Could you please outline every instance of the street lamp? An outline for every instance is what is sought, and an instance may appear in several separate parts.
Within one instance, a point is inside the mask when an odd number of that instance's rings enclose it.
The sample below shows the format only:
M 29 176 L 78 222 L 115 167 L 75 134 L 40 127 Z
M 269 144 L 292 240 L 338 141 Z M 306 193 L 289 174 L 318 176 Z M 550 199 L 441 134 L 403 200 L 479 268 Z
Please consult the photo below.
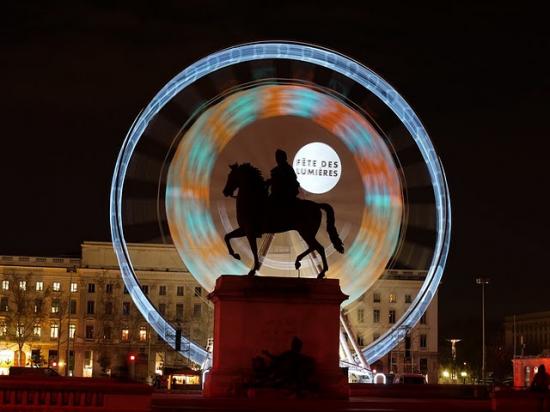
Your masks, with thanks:
M 476 284 L 481 285 L 482 293 L 482 381 L 485 385 L 486 354 L 485 335 L 485 285 L 489 285 L 489 278 L 484 278 L 480 277 L 476 279 Z

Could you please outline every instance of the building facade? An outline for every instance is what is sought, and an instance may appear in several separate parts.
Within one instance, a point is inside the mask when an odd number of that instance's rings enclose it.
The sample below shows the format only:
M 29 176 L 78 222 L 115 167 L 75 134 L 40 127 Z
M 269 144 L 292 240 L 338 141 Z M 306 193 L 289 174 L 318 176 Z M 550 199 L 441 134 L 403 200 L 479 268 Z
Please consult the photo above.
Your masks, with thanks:
M 122 281 L 116 258 L 110 243 L 100 242 L 83 242 L 80 259 L 13 256 L 0 256 L 0 374 L 7 374 L 10 366 L 18 365 L 27 366 L 38 365 L 54 367 L 62 374 L 77 376 L 128 375 L 140 381 L 162 371 L 188 367 L 198 367 L 169 347 L 151 329 L 134 304 Z M 182 328 L 182 335 L 206 348 L 211 338 L 213 326 L 213 307 L 206 297 L 206 293 L 184 267 L 176 250 L 172 246 L 152 245 L 129 245 L 129 252 L 143 292 L 163 316 L 177 328 Z M 403 315 L 416 296 L 425 278 L 425 272 L 389 270 L 360 298 L 345 309 L 344 314 L 353 331 L 353 338 L 362 349 L 379 337 Z M 406 333 L 408 338 L 389 354 L 371 366 L 379 371 L 399 373 L 417 371 L 427 374 L 430 382 L 437 382 L 437 294 L 419 324 Z M 181 349 L 184 354 L 186 349 L 184 344 Z
M 27 366 L 36 365 L 55 367 L 61 374 L 79 376 L 126 375 L 142 381 L 166 368 L 174 369 L 191 366 L 185 357 L 175 352 L 152 331 L 135 306 L 121 279 L 116 259 L 110 243 L 84 242 L 80 259 L 10 256 L 0 256 L 0 374 L 6 374 L 13 365 Z M 212 330 L 212 308 L 203 291 L 191 275 L 183 266 L 174 248 L 161 245 L 136 245 L 129 248 L 143 292 L 166 318 L 182 330 L 183 335 L 205 347 Z M 181 349 L 184 354 L 186 349 L 184 344 Z
M 426 271 L 400 270 L 387 270 L 381 278 L 360 298 L 346 308 L 345 315 L 355 334 L 354 338 L 361 349 L 366 347 L 390 329 L 409 308 L 425 280 Z M 404 331 L 407 336 L 397 347 L 388 354 L 374 363 L 371 367 L 378 372 L 386 373 L 420 373 L 427 375 L 429 383 L 437 383 L 439 366 L 438 359 L 438 313 L 437 309 L 438 301 L 436 294 L 425 313 L 417 324 L 412 329 Z
M 550 311 L 545 311 L 509 316 L 505 317 L 504 327 L 505 341 L 506 349 L 515 356 L 534 356 L 539 355 L 544 351 L 550 351 Z

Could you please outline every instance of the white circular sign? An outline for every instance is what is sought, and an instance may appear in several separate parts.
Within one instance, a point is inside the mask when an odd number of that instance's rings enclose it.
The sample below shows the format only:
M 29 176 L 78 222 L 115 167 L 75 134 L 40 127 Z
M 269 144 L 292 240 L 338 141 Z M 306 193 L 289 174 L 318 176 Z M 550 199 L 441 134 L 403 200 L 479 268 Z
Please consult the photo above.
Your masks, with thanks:
M 306 145 L 299 149 L 294 158 L 293 163 L 293 167 L 295 171 L 301 187 L 309 192 L 318 194 L 325 193 L 333 189 L 338 182 L 342 173 L 341 162 L 335 150 L 325 143 L 318 142 L 314 142 Z

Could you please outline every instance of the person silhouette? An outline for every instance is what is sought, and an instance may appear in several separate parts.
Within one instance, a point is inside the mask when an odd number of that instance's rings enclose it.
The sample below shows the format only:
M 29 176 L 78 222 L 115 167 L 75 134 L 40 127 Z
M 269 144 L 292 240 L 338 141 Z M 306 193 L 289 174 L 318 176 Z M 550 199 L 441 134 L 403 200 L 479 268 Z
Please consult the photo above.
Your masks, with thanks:
M 296 336 L 291 340 L 291 349 L 277 355 L 274 355 L 264 349 L 263 354 L 270 359 L 271 362 L 268 368 L 268 376 L 273 387 L 278 387 L 290 389 L 295 392 L 298 396 L 302 395 L 303 391 L 312 388 L 312 380 L 315 370 L 315 363 L 312 357 L 302 354 L 302 350 L 303 342 Z
M 530 388 L 532 391 L 539 392 L 547 393 L 550 388 L 550 375 L 546 373 L 546 369 L 544 364 L 541 364 L 538 368 L 537 372 L 534 376 Z
M 272 206 L 279 207 L 287 207 L 295 200 L 299 192 L 299 184 L 296 173 L 292 167 L 288 162 L 286 152 L 280 149 L 277 149 L 275 156 L 277 164 L 278 165 L 271 170 L 271 177 L 266 181 L 266 185 L 270 188 L 269 202 Z

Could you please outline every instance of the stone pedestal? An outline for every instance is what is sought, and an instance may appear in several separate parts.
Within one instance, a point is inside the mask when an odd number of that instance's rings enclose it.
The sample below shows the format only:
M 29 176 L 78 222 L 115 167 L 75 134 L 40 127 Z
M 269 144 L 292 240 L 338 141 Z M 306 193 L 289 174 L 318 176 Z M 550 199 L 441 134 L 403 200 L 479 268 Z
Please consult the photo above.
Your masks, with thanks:
M 206 378 L 203 394 L 208 397 L 227 397 L 246 396 L 246 381 L 252 374 L 252 358 L 262 355 L 264 350 L 274 354 L 279 354 L 289 350 L 293 336 L 297 337 L 303 342 L 302 353 L 313 358 L 316 365 L 316 379 L 320 384 L 320 396 L 328 398 L 348 398 L 347 376 L 339 367 L 339 323 L 340 304 L 347 297 L 341 291 L 337 279 L 322 279 L 235 276 L 224 275 L 217 279 L 215 290 L 208 296 L 215 304 L 213 366 Z

